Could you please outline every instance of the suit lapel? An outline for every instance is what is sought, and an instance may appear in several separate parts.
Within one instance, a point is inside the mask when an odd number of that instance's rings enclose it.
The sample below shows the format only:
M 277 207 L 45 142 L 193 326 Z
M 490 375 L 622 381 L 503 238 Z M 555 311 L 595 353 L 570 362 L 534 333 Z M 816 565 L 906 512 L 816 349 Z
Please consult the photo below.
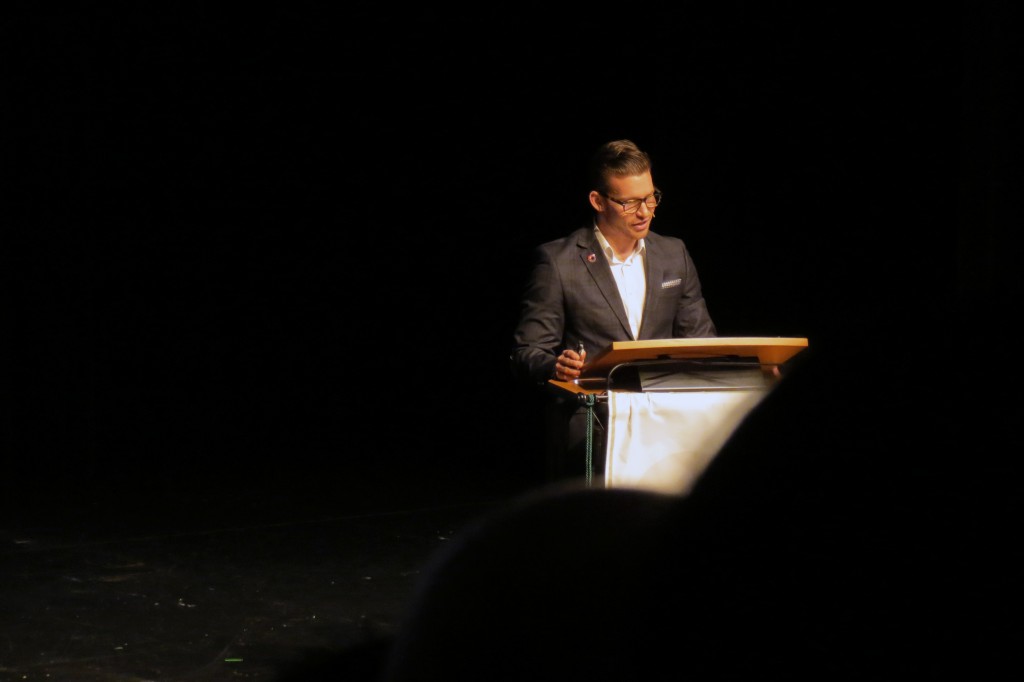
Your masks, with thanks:
M 663 280 L 662 263 L 656 239 L 652 239 L 649 231 L 645 242 L 645 272 L 646 286 L 645 301 L 640 330 L 640 338 L 644 338 L 644 330 L 651 328 L 647 323 L 648 316 L 652 314 L 655 308 L 653 304 L 653 297 L 657 287 L 659 288 Z
M 592 230 L 577 243 L 580 248 L 579 257 L 593 279 L 606 301 L 610 310 L 615 316 L 629 338 L 633 338 L 623 303 L 606 258 L 602 252 L 600 244 Z

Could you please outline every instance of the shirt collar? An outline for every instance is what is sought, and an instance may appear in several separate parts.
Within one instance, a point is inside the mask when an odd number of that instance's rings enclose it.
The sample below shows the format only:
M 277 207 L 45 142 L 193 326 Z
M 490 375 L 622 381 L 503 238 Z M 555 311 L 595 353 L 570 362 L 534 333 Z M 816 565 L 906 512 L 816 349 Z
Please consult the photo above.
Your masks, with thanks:
M 624 263 L 629 262 L 645 251 L 645 240 L 642 238 L 637 242 L 632 253 L 620 262 L 618 260 L 610 244 L 598 227 L 595 219 L 594 226 L 594 231 L 605 255 L 609 263 L 622 262 Z

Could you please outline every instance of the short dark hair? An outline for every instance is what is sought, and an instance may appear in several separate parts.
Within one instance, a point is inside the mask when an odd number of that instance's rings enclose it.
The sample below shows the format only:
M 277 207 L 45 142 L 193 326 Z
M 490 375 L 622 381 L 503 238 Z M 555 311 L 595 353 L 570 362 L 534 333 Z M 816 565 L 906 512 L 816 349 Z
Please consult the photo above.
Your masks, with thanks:
M 650 156 L 629 139 L 622 139 L 608 142 L 599 147 L 592 158 L 589 174 L 590 187 L 602 193 L 608 192 L 608 178 L 616 176 L 628 176 L 639 175 L 651 170 L 652 166 Z

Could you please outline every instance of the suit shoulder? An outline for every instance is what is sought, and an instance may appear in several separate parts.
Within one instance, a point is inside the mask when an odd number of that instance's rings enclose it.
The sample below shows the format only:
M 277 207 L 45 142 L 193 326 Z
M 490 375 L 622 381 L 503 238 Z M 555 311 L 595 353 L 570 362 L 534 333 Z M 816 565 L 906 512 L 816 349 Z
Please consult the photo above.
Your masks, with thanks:
M 678 237 L 660 234 L 650 231 L 645 239 L 647 245 L 659 250 L 687 250 L 685 243 L 682 239 Z
M 645 239 L 649 242 L 657 244 L 669 245 L 670 244 L 682 244 L 683 240 L 679 237 L 657 233 L 653 231 L 649 231 Z
M 575 252 L 581 243 L 585 243 L 591 235 L 592 231 L 590 228 L 580 228 L 565 236 L 542 243 L 536 249 L 550 255 L 554 255 L 568 251 Z

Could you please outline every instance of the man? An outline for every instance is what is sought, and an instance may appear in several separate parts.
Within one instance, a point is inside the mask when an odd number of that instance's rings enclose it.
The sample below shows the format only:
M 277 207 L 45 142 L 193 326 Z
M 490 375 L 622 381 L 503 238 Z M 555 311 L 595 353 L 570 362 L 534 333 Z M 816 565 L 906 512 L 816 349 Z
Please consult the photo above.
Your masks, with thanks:
M 651 158 L 630 140 L 615 140 L 602 145 L 594 154 L 589 173 L 589 202 L 593 210 L 593 222 L 563 238 L 540 245 L 535 252 L 535 262 L 523 296 L 510 359 L 514 375 L 525 384 L 544 388 L 549 380 L 571 381 L 577 379 L 589 353 L 592 358 L 616 341 L 717 336 L 717 332 L 706 305 L 695 266 L 683 241 L 650 231 L 662 195 L 653 182 Z M 553 480 L 582 475 L 585 470 L 586 407 L 566 391 L 552 390 L 546 410 L 548 477 Z M 594 471 L 603 471 L 603 423 L 607 418 L 607 407 L 599 403 L 594 431 Z

